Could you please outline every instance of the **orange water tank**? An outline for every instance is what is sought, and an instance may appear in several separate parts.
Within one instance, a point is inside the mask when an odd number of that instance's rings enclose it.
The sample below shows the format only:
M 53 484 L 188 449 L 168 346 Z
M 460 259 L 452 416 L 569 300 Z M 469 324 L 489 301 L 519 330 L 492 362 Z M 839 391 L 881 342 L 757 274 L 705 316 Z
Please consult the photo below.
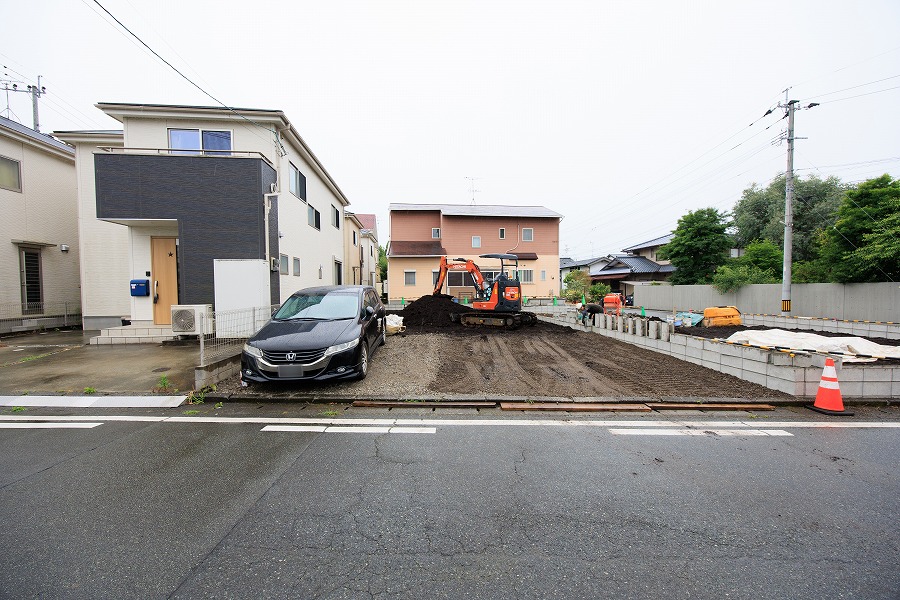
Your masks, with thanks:
M 742 320 L 740 311 L 735 306 L 721 306 L 717 307 L 708 307 L 704 309 L 702 326 L 707 327 L 733 325 L 742 325 Z

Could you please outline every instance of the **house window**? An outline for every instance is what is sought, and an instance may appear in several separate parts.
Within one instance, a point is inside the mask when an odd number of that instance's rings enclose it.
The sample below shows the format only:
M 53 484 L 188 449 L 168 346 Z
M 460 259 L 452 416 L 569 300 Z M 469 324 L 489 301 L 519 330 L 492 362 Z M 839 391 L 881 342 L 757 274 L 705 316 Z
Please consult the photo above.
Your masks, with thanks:
M 289 274 L 289 257 L 281 253 L 279 261 L 279 268 L 280 274 L 285 275 Z
M 169 146 L 172 154 L 183 155 L 217 155 L 228 156 L 232 147 L 232 135 L 230 131 L 221 131 L 194 129 L 168 129 Z
M 481 246 L 481 236 L 472 236 L 472 248 L 480 248 Z
M 20 248 L 20 264 L 23 314 L 38 314 L 42 312 L 42 288 L 41 255 L 40 249 L 30 248 Z
M 432 228 L 432 238 L 435 239 L 439 239 L 441 236 L 440 232 L 440 228 Z
M 412 286 L 416 285 L 416 273 L 415 269 L 410 271 L 404 271 L 404 285 L 408 286 Z
M 305 202 L 307 197 L 306 182 L 306 177 L 291 162 L 290 166 L 289 185 L 290 192 Z
M 21 173 L 19 161 L 0 156 L 0 188 L 17 192 L 21 192 Z
M 301 264 L 300 258 L 296 257 L 293 257 L 293 275 L 296 276 L 300 276 Z
M 370 246 L 370 257 L 373 257 L 374 256 L 373 252 L 373 248 L 374 247 Z
M 340 212 L 337 208 L 332 205 L 332 225 L 336 228 L 340 229 Z M 355 246 L 355 241 L 354 244 Z
M 522 228 L 522 241 L 531 242 L 534 238 L 534 233 L 533 228 Z
M 519 278 L 521 283 L 527 283 L 529 284 L 534 282 L 533 277 L 533 269 L 524 269 L 519 271 Z
M 439 278 L 440 272 L 439 270 L 433 270 L 432 273 L 432 285 L 434 286 L 436 285 Z M 448 275 L 450 274 L 449 272 Z
M 358 242 L 357 236 L 357 232 L 356 231 L 352 231 L 352 242 L 354 246 L 357 246 Z
M 541 282 L 542 281 L 546 281 L 546 270 L 541 270 L 540 275 Z
M 342 285 L 342 263 L 338 261 L 334 261 L 334 285 Z
M 499 239 L 503 240 L 504 238 L 505 240 L 505 228 L 499 228 Z
M 473 281 L 470 274 L 463 272 L 448 272 L 447 277 L 447 285 L 453 287 L 463 287 L 471 285 Z
M 320 219 L 321 216 L 319 211 L 315 209 L 311 206 L 308 206 L 308 224 L 318 230 L 322 229 L 321 228 Z

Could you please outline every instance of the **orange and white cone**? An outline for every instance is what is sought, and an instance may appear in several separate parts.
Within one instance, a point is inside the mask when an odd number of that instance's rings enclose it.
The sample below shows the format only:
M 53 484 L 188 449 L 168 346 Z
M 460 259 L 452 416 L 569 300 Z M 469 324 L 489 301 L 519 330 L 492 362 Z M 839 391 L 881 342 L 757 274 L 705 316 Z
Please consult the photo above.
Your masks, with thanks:
M 844 416 L 852 416 L 854 412 L 845 410 L 839 386 L 835 364 L 832 358 L 827 358 L 814 404 L 809 408 L 825 414 Z

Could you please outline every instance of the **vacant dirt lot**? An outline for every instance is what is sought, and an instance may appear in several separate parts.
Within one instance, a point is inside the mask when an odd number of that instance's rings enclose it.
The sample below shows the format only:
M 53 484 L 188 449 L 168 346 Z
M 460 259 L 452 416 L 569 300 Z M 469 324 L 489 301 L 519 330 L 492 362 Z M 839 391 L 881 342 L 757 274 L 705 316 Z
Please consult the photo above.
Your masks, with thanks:
M 605 337 L 545 323 L 512 331 L 479 328 L 469 329 L 450 322 L 448 313 L 469 310 L 444 298 L 426 297 L 410 304 L 400 313 L 407 328 L 404 333 L 388 337 L 386 345 L 375 352 L 367 379 L 361 382 L 265 384 L 241 391 L 234 380 L 219 387 L 220 392 L 236 391 L 289 396 L 315 394 L 344 396 L 349 398 L 433 396 L 437 394 L 470 394 L 486 396 L 652 398 L 656 399 L 690 397 L 757 399 L 789 398 L 783 394 L 742 380 Z

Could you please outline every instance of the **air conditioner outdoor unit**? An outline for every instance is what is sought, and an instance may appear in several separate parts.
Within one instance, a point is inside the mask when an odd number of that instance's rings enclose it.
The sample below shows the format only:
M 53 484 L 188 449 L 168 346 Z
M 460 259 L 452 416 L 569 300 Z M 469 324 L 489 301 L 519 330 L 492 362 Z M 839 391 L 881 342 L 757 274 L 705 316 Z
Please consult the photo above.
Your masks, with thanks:
M 203 334 L 212 334 L 214 330 L 214 324 L 212 314 L 212 306 L 208 304 L 202 304 L 200 305 L 175 305 L 171 306 L 171 326 L 174 334 L 185 335 L 200 335 L 201 321 Z

